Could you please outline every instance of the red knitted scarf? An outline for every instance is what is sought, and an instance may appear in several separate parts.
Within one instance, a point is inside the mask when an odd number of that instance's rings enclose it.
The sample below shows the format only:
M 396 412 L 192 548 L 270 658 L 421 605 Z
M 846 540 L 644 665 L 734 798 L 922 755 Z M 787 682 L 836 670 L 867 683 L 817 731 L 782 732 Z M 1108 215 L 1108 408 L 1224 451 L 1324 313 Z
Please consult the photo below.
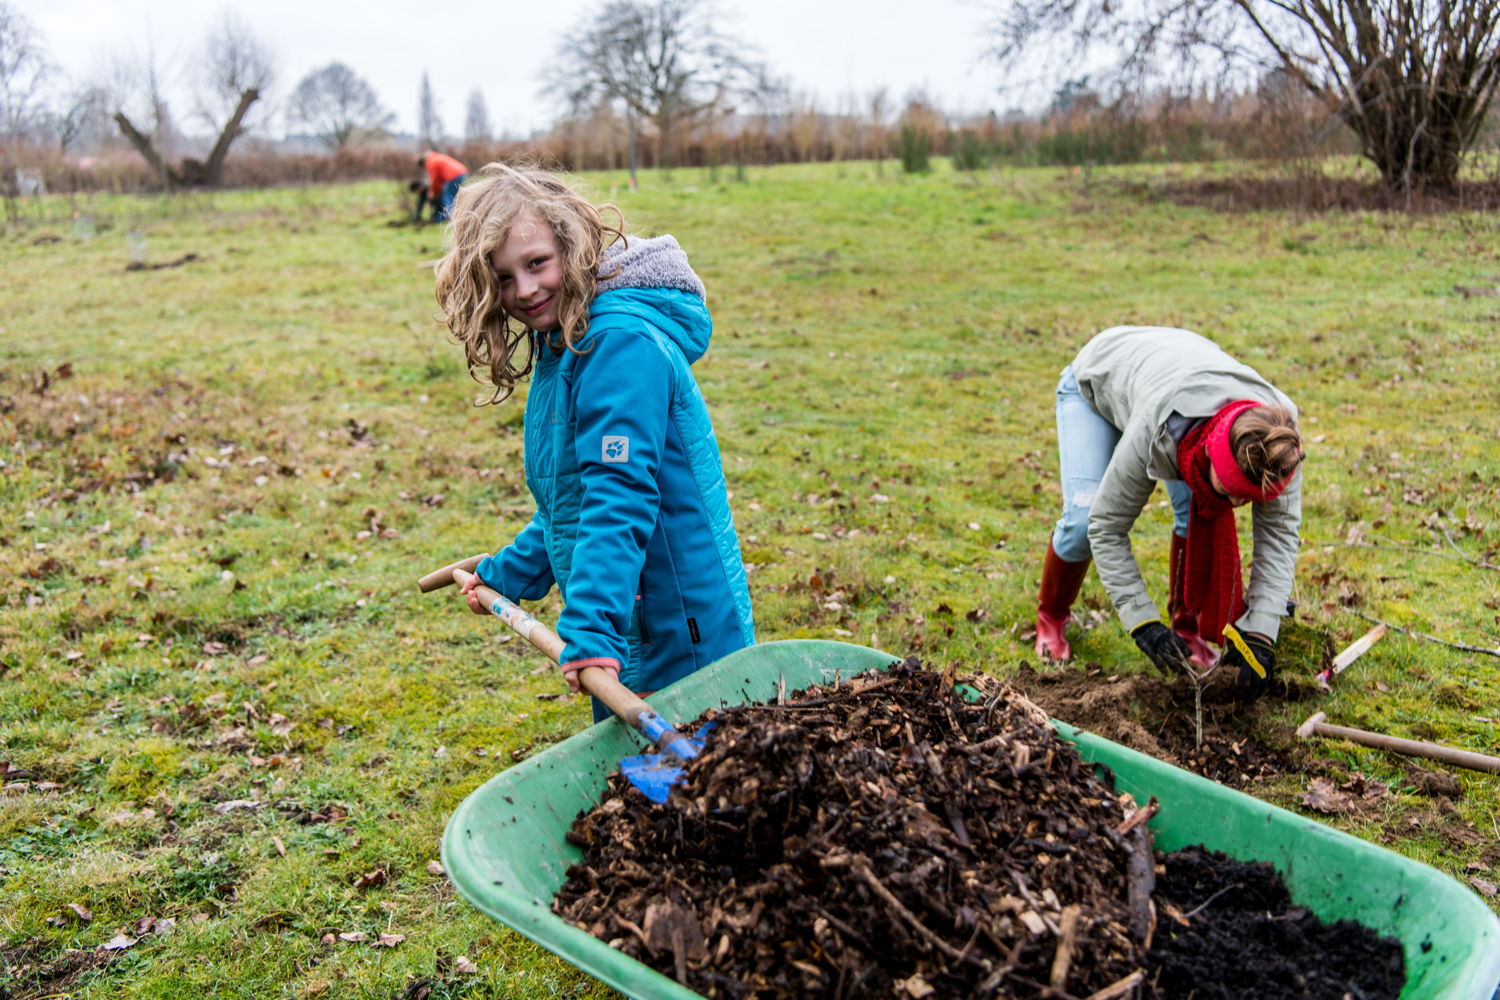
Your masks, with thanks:
M 1234 420 L 1243 411 L 1263 404 L 1250 400 L 1237 400 L 1226 405 L 1185 435 L 1178 447 L 1178 468 L 1192 495 L 1185 562 L 1184 609 L 1197 613 L 1200 633 L 1211 642 L 1222 644 L 1224 626 L 1242 615 L 1245 609 L 1240 557 L 1234 511 L 1229 499 L 1214 489 L 1210 477 L 1210 467 L 1233 496 L 1259 501 L 1271 500 L 1285 489 L 1290 477 L 1262 490 L 1250 482 L 1235 462 L 1228 436 Z

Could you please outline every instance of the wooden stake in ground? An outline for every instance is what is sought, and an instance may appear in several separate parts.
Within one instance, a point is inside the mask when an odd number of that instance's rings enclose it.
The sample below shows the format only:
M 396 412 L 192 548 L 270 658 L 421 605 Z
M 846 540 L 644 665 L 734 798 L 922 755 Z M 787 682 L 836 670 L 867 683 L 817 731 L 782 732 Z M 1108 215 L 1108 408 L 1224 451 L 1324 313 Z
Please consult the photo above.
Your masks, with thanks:
M 1320 686 L 1326 689 L 1330 688 L 1330 680 L 1371 648 L 1374 644 L 1386 634 L 1388 626 L 1383 623 L 1372 628 L 1336 656 L 1329 667 L 1317 674 L 1316 678 Z
M 1441 761 L 1474 770 L 1500 774 L 1500 758 L 1464 750 L 1325 723 L 1325 713 L 1319 711 L 1306 720 L 1296 731 L 1298 738 L 1309 738 L 1315 735 L 1337 739 L 1345 739 L 1362 745 L 1389 750 L 1406 755 Z

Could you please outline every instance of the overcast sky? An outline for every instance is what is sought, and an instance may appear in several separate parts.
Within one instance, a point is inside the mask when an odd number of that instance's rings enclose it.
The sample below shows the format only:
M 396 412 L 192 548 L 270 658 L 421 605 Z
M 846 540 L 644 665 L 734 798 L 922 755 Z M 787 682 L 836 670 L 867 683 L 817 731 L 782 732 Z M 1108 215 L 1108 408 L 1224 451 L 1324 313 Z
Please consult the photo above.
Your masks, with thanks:
M 550 122 L 559 110 L 537 96 L 538 80 L 563 31 L 595 7 L 600 0 L 508 0 L 402 3 L 336 0 L 258 0 L 220 5 L 200 0 L 11 0 L 39 29 L 54 62 L 73 78 L 86 78 L 113 55 L 154 51 L 166 70 L 188 64 L 225 11 L 232 10 L 272 47 L 279 61 L 276 95 L 284 97 L 305 73 L 337 59 L 371 82 L 382 102 L 397 115 L 396 130 L 414 132 L 421 74 L 428 72 L 446 131 L 461 134 L 467 95 L 476 88 L 484 94 L 495 129 L 523 135 Z M 896 103 L 921 87 L 941 109 L 954 113 L 1002 110 L 1025 102 L 1022 94 L 998 92 L 1005 76 L 983 56 L 987 4 L 980 0 L 721 0 L 725 30 L 759 50 L 772 69 L 831 111 L 848 92 L 863 98 L 875 87 L 885 85 Z M 192 108 L 184 72 L 178 72 L 169 91 L 179 120 Z

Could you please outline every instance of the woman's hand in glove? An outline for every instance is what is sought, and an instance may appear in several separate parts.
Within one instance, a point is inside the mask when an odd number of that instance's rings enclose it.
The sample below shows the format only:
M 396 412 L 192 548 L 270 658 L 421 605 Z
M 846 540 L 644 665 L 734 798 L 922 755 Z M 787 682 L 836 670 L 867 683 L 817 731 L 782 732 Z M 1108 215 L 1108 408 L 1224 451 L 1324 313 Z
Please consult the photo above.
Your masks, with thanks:
M 1136 627 L 1131 634 L 1138 647 L 1143 651 L 1159 671 L 1169 676 L 1190 670 L 1191 651 L 1183 640 L 1159 620 L 1150 620 Z
M 1274 676 L 1275 644 L 1273 640 L 1256 633 L 1241 633 L 1231 625 L 1224 628 L 1226 647 L 1221 663 L 1238 669 L 1237 689 L 1241 699 L 1247 703 L 1253 702 L 1263 694 L 1269 682 Z

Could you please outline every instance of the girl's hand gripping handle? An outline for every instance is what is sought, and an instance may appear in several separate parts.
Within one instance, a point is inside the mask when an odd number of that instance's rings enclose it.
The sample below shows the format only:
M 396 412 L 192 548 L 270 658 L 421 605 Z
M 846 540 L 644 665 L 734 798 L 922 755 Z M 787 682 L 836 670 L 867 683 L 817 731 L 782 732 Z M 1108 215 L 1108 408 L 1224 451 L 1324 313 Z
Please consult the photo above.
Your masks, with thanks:
M 499 617 L 509 626 L 555 663 L 560 664 L 565 643 L 554 632 L 512 601 L 480 582 L 459 564 L 450 568 L 452 579 L 469 595 L 476 596 L 482 608 Z M 591 665 L 576 672 L 579 686 L 602 702 L 634 728 L 640 729 L 643 715 L 654 714 L 647 703 L 619 682 L 611 671 Z

